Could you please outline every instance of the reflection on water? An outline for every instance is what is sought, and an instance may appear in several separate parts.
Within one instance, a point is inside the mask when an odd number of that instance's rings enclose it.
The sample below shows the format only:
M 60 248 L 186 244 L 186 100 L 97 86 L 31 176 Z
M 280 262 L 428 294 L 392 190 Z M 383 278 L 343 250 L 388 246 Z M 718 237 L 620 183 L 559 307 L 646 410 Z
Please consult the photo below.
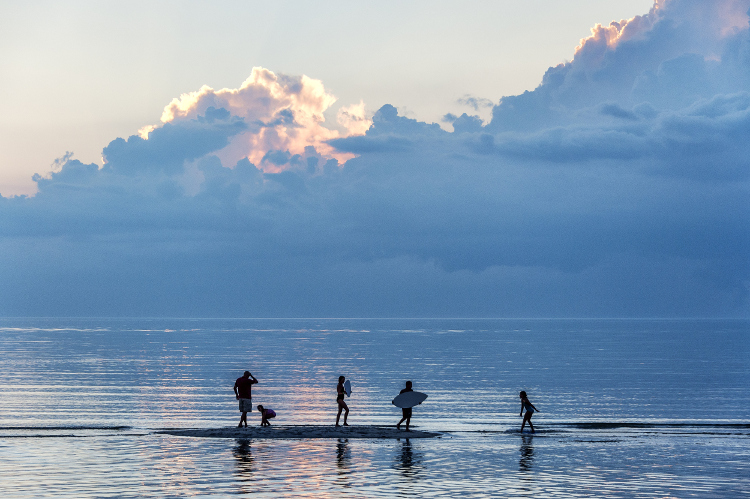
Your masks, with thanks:
M 349 476 L 351 472 L 351 452 L 348 439 L 338 439 L 336 445 L 336 469 L 338 482 L 338 486 L 348 490 L 352 485 Z
M 655 434 L 652 428 L 626 428 L 558 431 L 534 436 L 508 433 L 448 435 L 437 439 L 368 440 L 352 439 L 281 440 L 205 439 L 125 432 L 119 435 L 109 430 L 88 430 L 77 437 L 0 437 L 0 497 L 29 498 L 48 496 L 51 489 L 64 496 L 86 499 L 100 497 L 272 496 L 277 497 L 488 497 L 636 497 L 747 497 L 750 489 L 750 432 L 745 428 L 724 433 L 686 432 Z
M 253 459 L 251 445 L 251 441 L 246 439 L 238 439 L 232 452 L 235 459 L 235 470 L 234 472 L 235 478 L 238 483 L 238 490 L 240 494 L 250 494 L 253 490 Z
M 417 478 L 420 470 L 423 457 L 420 452 L 414 450 L 410 439 L 407 438 L 403 440 L 399 440 L 400 444 L 400 450 L 398 454 L 398 459 L 395 467 L 399 470 L 404 477 L 410 480 Z
M 252 471 L 253 460 L 251 446 L 251 440 L 245 439 L 238 439 L 232 453 L 236 459 L 236 464 L 238 476 L 243 477 L 248 477 Z
M 351 458 L 351 452 L 349 446 L 348 439 L 343 439 L 339 438 L 336 445 L 336 461 L 338 469 L 340 474 L 345 474 L 348 470 L 349 465 Z
M 523 473 L 526 472 L 530 472 L 532 469 L 534 457 L 533 439 L 533 435 L 528 435 L 524 434 L 522 437 L 522 443 L 520 448 L 519 471 Z

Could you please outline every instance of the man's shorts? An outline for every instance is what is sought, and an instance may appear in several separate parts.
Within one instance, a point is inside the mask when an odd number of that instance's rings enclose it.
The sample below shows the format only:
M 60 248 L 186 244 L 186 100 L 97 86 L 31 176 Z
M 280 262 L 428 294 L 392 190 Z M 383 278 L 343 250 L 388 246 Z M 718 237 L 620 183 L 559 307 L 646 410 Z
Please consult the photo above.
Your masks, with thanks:
M 239 401 L 239 411 L 242 412 L 251 412 L 252 410 L 252 399 L 240 398 Z

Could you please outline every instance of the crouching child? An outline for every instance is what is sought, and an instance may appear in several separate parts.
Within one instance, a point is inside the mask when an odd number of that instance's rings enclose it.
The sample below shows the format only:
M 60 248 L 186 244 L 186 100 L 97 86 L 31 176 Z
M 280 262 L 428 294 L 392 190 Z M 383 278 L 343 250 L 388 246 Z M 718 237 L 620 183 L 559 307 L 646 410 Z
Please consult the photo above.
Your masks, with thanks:
M 261 414 L 262 418 L 261 425 L 262 427 L 266 426 L 270 426 L 270 422 L 268 420 L 276 417 L 276 413 L 270 409 L 265 409 L 261 404 L 256 407 Z

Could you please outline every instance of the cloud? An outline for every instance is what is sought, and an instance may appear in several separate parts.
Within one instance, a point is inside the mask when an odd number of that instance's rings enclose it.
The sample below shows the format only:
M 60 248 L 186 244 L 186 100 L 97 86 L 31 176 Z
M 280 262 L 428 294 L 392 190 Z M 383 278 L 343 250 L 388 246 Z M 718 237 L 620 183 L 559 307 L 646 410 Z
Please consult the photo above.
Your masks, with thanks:
M 352 136 L 344 138 L 328 140 L 328 143 L 340 151 L 357 154 L 373 152 L 405 151 L 414 147 L 416 142 L 428 140 L 437 137 L 444 136 L 445 132 L 436 124 L 428 124 L 404 117 L 398 115 L 398 111 L 394 106 L 386 104 L 379 109 L 372 118 L 371 124 L 365 136 Z
M 468 106 L 472 108 L 477 111 L 481 108 L 489 108 L 493 107 L 494 103 L 489 99 L 472 96 L 468 94 L 458 100 L 458 103 L 462 105 Z
M 242 118 L 234 117 L 224 108 L 207 107 L 203 116 L 171 122 L 153 130 L 148 135 L 148 139 L 144 139 L 137 135 L 131 136 L 126 140 L 119 138 L 111 142 L 103 151 L 103 157 L 108 167 L 120 173 L 133 174 L 143 171 L 147 172 L 164 171 L 168 173 L 180 173 L 185 162 L 197 159 L 207 154 L 227 147 L 232 139 L 246 131 L 248 127 Z
M 504 97 L 493 110 L 493 118 L 488 128 L 494 131 L 538 129 L 577 121 L 581 110 L 605 104 L 616 104 L 628 110 L 647 102 L 658 110 L 676 110 L 686 107 L 700 98 L 707 99 L 719 93 L 735 93 L 747 90 L 750 81 L 747 62 L 749 0 L 725 0 L 714 2 L 695 0 L 667 0 L 657 2 L 648 14 L 612 23 L 608 27 L 595 26 L 590 37 L 582 39 L 572 61 L 549 68 L 538 88 L 520 95 Z
M 448 112 L 443 118 L 443 121 L 452 124 L 454 131 L 459 133 L 470 132 L 468 133 L 481 131 L 484 123 L 478 116 L 470 115 L 464 113 L 460 116 L 456 116 Z
M 35 177 L 40 191 L 33 197 L 0 198 L 0 281 L 0 315 L 406 316 L 750 316 L 750 148 L 749 37 L 745 2 L 659 1 L 647 15 L 592 30 L 568 62 L 549 69 L 535 90 L 504 98 L 494 107 L 491 123 L 470 115 L 445 115 L 454 132 L 404 116 L 387 104 L 369 118 L 363 103 L 342 108 L 336 120 L 346 133 L 326 128 L 322 115 L 334 100 L 317 79 L 283 76 L 258 68 L 239 89 L 213 90 L 207 87 L 176 99 L 165 108 L 163 123 L 125 139 L 115 139 L 104 149 L 105 165 L 84 164 L 67 155 L 49 175 Z
M 336 159 L 342 163 L 353 156 L 330 147 L 326 142 L 341 136 L 339 132 L 325 126 L 324 112 L 334 104 L 336 98 L 326 91 L 321 81 L 304 76 L 298 77 L 277 74 L 264 68 L 254 67 L 250 76 L 239 88 L 215 90 L 205 85 L 198 91 L 181 95 L 164 108 L 161 121 L 166 124 L 192 119 L 203 114 L 210 108 L 226 110 L 231 116 L 242 118 L 247 125 L 247 130 L 233 137 L 230 143 L 215 154 L 227 165 L 233 165 L 242 158 L 246 158 L 265 171 L 276 172 L 283 170 L 278 162 L 264 161 L 270 151 L 287 151 L 292 155 L 304 157 L 306 148 L 311 147 L 328 159 Z M 369 126 L 365 113 L 364 103 L 357 104 L 339 109 L 338 121 L 351 135 L 363 134 Z
M 345 107 L 340 108 L 337 114 L 337 122 L 346 129 L 350 135 L 364 135 L 371 126 L 372 124 L 372 120 L 367 118 L 364 101 L 360 101 L 360 103 Z
M 630 166 L 645 174 L 691 178 L 705 182 L 746 181 L 750 178 L 750 164 L 746 159 L 750 153 L 750 144 L 741 138 L 750 132 L 749 93 L 741 92 L 736 94 L 718 95 L 710 99 L 700 99 L 687 108 L 654 114 L 649 106 L 627 110 L 616 104 L 599 105 L 596 113 L 581 113 L 580 123 L 558 126 L 525 133 L 509 132 L 494 134 L 485 132 L 469 139 L 472 149 L 479 154 L 494 154 L 516 160 L 542 160 L 552 164 L 592 164 L 605 160 L 630 161 Z

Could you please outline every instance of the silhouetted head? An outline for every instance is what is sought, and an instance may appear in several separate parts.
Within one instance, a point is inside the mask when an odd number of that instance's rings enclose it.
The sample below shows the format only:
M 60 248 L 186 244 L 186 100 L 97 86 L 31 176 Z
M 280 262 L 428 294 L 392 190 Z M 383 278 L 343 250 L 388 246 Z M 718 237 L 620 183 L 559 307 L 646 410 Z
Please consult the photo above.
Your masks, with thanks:
M 263 412 L 264 409 L 262 405 L 258 405 L 257 408 L 259 412 Z
M 339 376 L 339 383 L 343 383 L 345 380 L 345 376 Z
M 250 376 L 250 372 L 249 371 L 245 371 L 243 374 L 243 377 L 248 378 Z
M 406 381 L 405 386 L 406 384 L 406 388 L 412 388 L 412 381 Z
M 521 391 L 520 394 L 520 398 L 526 398 L 527 396 L 526 392 L 525 391 Z

